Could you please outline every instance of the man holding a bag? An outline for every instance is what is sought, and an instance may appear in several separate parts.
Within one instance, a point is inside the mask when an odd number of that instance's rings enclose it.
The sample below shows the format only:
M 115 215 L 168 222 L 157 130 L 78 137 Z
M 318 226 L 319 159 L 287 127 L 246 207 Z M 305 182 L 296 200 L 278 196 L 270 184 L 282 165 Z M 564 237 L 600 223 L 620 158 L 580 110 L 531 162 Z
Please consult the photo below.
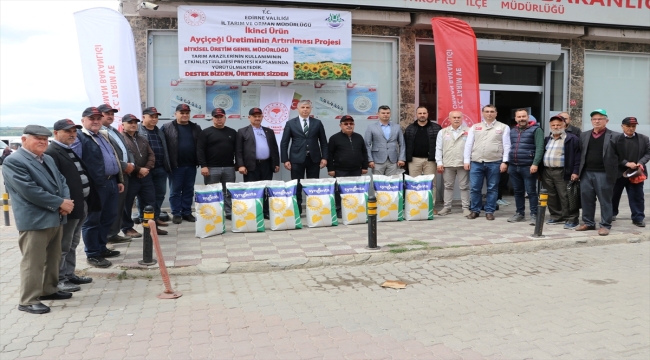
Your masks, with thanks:
M 648 136 L 636 133 L 636 127 L 639 121 L 634 117 L 626 117 L 622 122 L 623 135 L 619 139 L 617 145 L 618 152 L 621 157 L 620 166 L 627 172 L 631 173 L 636 171 L 636 176 L 630 177 L 625 176 L 618 178 L 614 187 L 612 200 L 613 214 L 613 221 L 615 221 L 618 213 L 618 209 L 623 189 L 626 189 L 629 203 L 632 214 L 631 218 L 634 225 L 641 227 L 645 227 L 644 202 L 644 175 L 647 179 L 648 173 L 646 166 L 645 166 L 650 159 L 650 141 Z
M 541 180 L 544 186 L 548 191 L 548 206 L 550 217 L 546 224 L 553 225 L 564 224 L 564 229 L 572 229 L 578 226 L 579 207 L 570 208 L 568 185 L 574 182 L 573 186 L 578 186 L 580 159 L 580 139 L 575 135 L 566 131 L 566 122 L 561 116 L 553 116 L 549 121 L 551 134 L 545 138 L 544 143 L 545 150 L 542 162 Z M 577 191 L 578 201 L 581 193 Z

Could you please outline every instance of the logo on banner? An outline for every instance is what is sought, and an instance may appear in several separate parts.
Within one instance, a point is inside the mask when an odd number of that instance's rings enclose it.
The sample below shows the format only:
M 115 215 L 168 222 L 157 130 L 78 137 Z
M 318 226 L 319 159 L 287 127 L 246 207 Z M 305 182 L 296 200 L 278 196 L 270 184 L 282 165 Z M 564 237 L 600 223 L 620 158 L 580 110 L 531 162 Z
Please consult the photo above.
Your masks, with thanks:
M 202 25 L 205 21 L 206 20 L 206 16 L 204 12 L 200 10 L 196 9 L 189 9 L 191 10 L 187 10 L 184 16 L 184 19 L 187 24 L 191 26 L 198 26 Z
M 263 112 L 264 119 L 268 122 L 272 124 L 281 124 L 288 119 L 289 111 L 285 104 L 278 102 L 268 104 L 264 109 Z
M 343 26 L 344 19 L 342 18 L 340 14 L 330 14 L 328 18 L 325 19 L 329 27 L 333 29 L 337 29 Z

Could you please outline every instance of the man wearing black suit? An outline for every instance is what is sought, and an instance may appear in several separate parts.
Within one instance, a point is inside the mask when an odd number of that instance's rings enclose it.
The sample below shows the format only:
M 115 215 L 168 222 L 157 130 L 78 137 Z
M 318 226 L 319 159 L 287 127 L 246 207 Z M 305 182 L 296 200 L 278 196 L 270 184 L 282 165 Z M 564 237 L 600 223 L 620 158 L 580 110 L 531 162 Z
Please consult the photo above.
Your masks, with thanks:
M 77 131 L 83 127 L 75 124 L 71 119 L 63 119 L 54 123 L 54 138 L 45 153 L 51 156 L 59 171 L 63 175 L 70 190 L 70 196 L 76 205 L 67 216 L 67 223 L 63 225 L 61 244 L 61 259 L 58 277 L 58 290 L 68 292 L 73 292 L 81 289 L 79 285 L 92 282 L 92 278 L 88 277 L 75 275 L 76 261 L 76 250 L 81 238 L 81 228 L 88 211 L 94 212 L 100 210 L 99 198 L 91 182 L 85 165 L 71 149 L 70 145 L 77 139 Z
M 650 159 L 650 140 L 648 136 L 636 132 L 638 121 L 636 117 L 626 117 L 622 122 L 623 136 L 620 136 L 617 145 L 617 149 L 620 156 L 620 171 L 636 171 L 641 172 L 640 166 L 643 166 L 643 171 L 647 178 L 648 172 L 646 165 Z M 645 208 L 644 197 L 644 181 L 637 183 L 632 183 L 629 178 L 622 176 L 618 178 L 614 187 L 612 203 L 613 207 L 614 220 L 616 220 L 621 196 L 624 189 L 627 191 L 629 205 L 632 213 L 631 217 L 633 224 L 639 227 L 645 227 L 645 216 L 644 212 Z
M 613 191 L 617 178 L 621 176 L 618 165 L 619 161 L 616 144 L 621 134 L 605 128 L 608 122 L 607 112 L 603 109 L 596 109 L 590 113 L 593 130 L 582 132 L 580 136 L 581 148 L 581 160 L 579 173 L 581 190 L 582 216 L 583 224 L 574 229 L 578 231 L 596 230 L 595 223 L 595 217 L 596 197 L 600 203 L 601 217 L 600 227 L 598 231 L 598 235 L 605 236 L 610 232 L 613 213 L 612 201 Z
M 281 160 L 287 170 L 291 170 L 291 179 L 315 178 L 319 178 L 320 169 L 324 168 L 327 164 L 328 152 L 328 144 L 323 125 L 320 120 L 314 118 L 310 118 L 312 107 L 311 102 L 307 100 L 303 100 L 298 103 L 299 116 L 292 119 L 288 120 L 285 126 L 280 146 L 281 154 Z M 299 181 L 297 191 L 297 199 L 300 213 L 302 210 L 302 187 Z M 291 141 L 291 147 L 289 152 L 289 144 Z
M 248 117 L 251 125 L 242 128 L 237 131 L 235 159 L 238 170 L 243 176 L 245 182 L 249 182 L 267 180 L 272 180 L 273 174 L 279 172 L 279 158 L 277 140 L 276 142 L 274 131 L 266 127 L 261 126 L 263 115 L 261 108 L 254 108 L 250 109 Z M 265 198 L 264 209 L 264 215 L 268 220 L 268 202 Z

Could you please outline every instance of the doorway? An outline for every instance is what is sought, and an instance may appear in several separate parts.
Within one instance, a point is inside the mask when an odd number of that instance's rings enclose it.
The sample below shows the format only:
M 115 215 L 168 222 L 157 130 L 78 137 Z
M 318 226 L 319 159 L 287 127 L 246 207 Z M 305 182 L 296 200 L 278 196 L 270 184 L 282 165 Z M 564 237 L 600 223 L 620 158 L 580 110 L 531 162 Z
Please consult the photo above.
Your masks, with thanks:
M 530 116 L 535 119 L 542 128 L 543 126 L 542 116 L 543 110 L 543 97 L 541 92 L 517 91 L 509 91 L 491 90 L 490 95 L 491 103 L 495 105 L 497 109 L 497 120 L 511 127 L 517 124 L 514 122 L 515 114 L 515 110 L 518 109 L 523 108 L 528 110 Z

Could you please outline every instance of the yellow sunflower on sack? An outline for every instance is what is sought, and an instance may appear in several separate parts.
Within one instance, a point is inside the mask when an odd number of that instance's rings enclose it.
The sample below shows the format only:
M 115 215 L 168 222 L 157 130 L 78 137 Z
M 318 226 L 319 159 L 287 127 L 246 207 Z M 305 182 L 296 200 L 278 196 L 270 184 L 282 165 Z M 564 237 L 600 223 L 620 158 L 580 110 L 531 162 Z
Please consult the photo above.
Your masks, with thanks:
M 422 203 L 422 197 L 419 193 L 412 191 L 414 192 L 410 192 L 407 196 L 407 200 L 410 204 L 415 205 L 420 203 L 421 201 Z
M 216 217 L 217 216 L 217 212 L 215 207 L 206 203 L 199 208 L 199 214 L 203 219 L 210 220 Z
M 319 198 L 315 196 L 309 196 L 307 199 L 307 207 L 311 210 L 315 211 L 319 211 L 323 205 L 322 200 Z
M 342 196 L 342 203 L 344 207 L 351 209 L 356 209 L 359 203 L 358 199 L 356 196 L 352 195 L 346 195 Z
M 235 199 L 232 203 L 232 212 L 238 215 L 242 215 L 246 213 L 248 211 L 248 207 L 244 201 L 236 200 Z
M 391 202 L 391 196 L 387 192 L 383 192 L 379 191 L 381 192 L 376 192 L 376 198 L 379 205 L 384 206 L 388 206 Z
M 274 212 L 279 213 L 283 212 L 286 207 L 286 203 L 283 199 L 279 198 L 272 198 L 270 204 L 271 210 Z

